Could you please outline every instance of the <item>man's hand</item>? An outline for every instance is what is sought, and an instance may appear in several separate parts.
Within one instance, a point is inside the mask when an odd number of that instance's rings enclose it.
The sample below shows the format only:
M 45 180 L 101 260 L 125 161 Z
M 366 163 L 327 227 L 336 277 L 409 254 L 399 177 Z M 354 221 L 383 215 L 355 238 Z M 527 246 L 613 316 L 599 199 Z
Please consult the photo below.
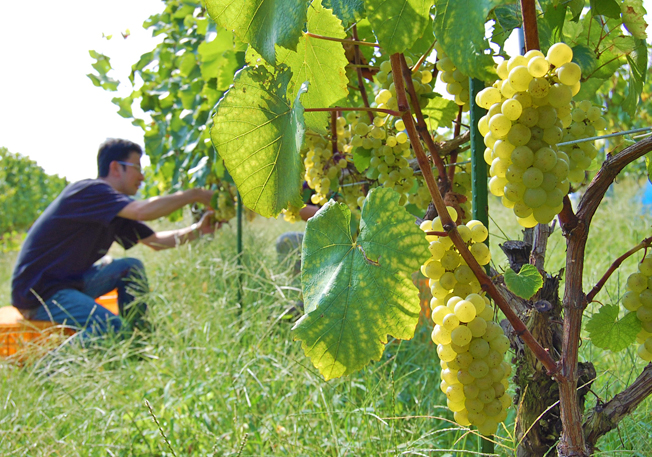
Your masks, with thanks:
M 206 211 L 202 216 L 198 223 L 196 225 L 197 229 L 202 235 L 214 233 L 217 229 L 221 228 L 224 221 L 214 221 L 214 211 Z
M 213 196 L 215 192 L 214 190 L 210 190 L 199 188 L 191 189 L 194 193 L 193 197 L 195 202 L 200 203 L 206 206 L 210 206 Z

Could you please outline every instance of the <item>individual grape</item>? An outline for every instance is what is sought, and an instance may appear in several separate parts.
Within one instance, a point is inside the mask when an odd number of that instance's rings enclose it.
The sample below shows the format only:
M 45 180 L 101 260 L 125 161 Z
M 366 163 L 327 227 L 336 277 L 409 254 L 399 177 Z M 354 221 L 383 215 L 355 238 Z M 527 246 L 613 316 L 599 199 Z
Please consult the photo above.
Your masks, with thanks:
M 445 316 L 442 321 L 442 327 L 451 332 L 451 338 L 452 342 L 460 346 L 463 346 L 467 343 L 460 343 L 453 338 L 453 331 L 458 328 L 460 324 L 460 320 L 456 315 L 451 313 Z M 459 353 L 464 351 L 455 351 Z
M 452 342 L 458 345 L 463 346 L 469 344 L 473 336 L 472 332 L 467 326 L 461 325 L 454 329 L 451 333 Z
M 456 304 L 454 309 L 455 315 L 459 318 L 460 322 L 467 323 L 473 320 L 476 316 L 476 311 L 475 307 L 470 301 L 462 300 Z
M 549 49 L 546 56 L 546 60 L 556 67 L 560 67 L 566 63 L 571 62 L 573 55 L 573 51 L 567 44 L 563 43 L 554 43 Z
M 524 186 L 530 189 L 537 188 L 542 184 L 543 180 L 543 172 L 539 168 L 533 167 L 529 167 L 523 174 L 523 182 Z
M 550 65 L 546 59 L 542 56 L 536 56 L 528 61 L 527 67 L 528 71 L 532 77 L 536 78 L 540 78 L 546 75 L 550 69 Z
M 523 146 L 527 144 L 530 140 L 532 135 L 530 128 L 523 124 L 514 124 L 508 133 L 507 136 L 508 141 L 516 147 Z
M 573 62 L 568 62 L 556 68 L 556 74 L 559 79 L 561 83 L 567 86 L 572 86 L 579 82 L 581 75 L 581 71 L 580 66 Z
M 640 293 L 647 289 L 648 279 L 644 274 L 638 273 L 634 273 L 628 277 L 627 281 L 627 285 L 629 289 L 636 293 Z

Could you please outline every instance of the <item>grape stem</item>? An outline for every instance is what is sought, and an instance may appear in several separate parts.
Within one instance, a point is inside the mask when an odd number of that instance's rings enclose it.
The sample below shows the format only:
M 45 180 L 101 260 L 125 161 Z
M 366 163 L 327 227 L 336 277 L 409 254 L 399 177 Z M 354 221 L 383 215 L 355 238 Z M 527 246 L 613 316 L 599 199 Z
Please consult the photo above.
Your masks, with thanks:
M 399 53 L 400 72 L 396 72 L 392 64 L 392 70 L 393 74 L 398 75 L 402 74 L 403 78 L 394 78 L 396 88 L 396 80 L 398 79 L 403 87 L 403 96 L 409 112 L 405 91 L 406 88 L 410 96 L 417 121 L 416 130 L 419 134 L 414 138 L 418 141 L 418 136 L 420 136 L 426 144 L 431 157 L 438 170 L 440 181 L 445 193 L 451 188 L 446 174 L 444 162 L 441 157 L 439 148 L 433 139 L 426 125 L 412 80 L 410 69 L 403 55 Z M 399 110 L 403 111 L 400 106 L 399 104 Z M 409 140 L 413 141 L 411 135 Z M 405 79 L 405 85 L 402 83 Z M 432 173 L 429 166 L 430 174 Z
M 356 39 L 353 40 L 349 39 L 344 39 L 320 35 L 309 32 L 304 32 L 305 35 L 311 37 L 324 40 L 345 43 L 351 43 L 355 45 L 360 45 L 376 47 L 382 47 L 377 43 L 371 43 L 363 41 L 360 41 Z
M 464 259 L 486 292 L 490 295 L 512 325 L 515 331 L 520 334 L 522 339 L 552 376 L 556 376 L 559 367 L 549 353 L 537 342 L 524 324 L 511 308 L 505 299 L 467 248 L 449 214 L 432 172 L 429 163 L 419 139 L 414 120 L 409 109 L 403 78 L 395 78 L 394 82 L 398 101 L 398 107 L 401 112 L 401 116 L 406 128 L 425 181 L 445 230 Z M 390 58 L 394 74 L 400 74 L 402 55 L 393 53 Z M 409 74 L 407 80 L 411 81 Z
M 337 111 L 331 111 L 331 137 L 332 151 L 333 157 L 338 151 L 338 146 L 337 123 L 337 119 L 338 115 Z
M 411 68 L 411 72 L 414 73 L 419 70 L 420 67 L 430 54 L 431 54 L 436 42 L 436 39 L 430 46 L 426 52 L 422 55 L 415 65 Z
M 461 130 L 461 119 L 463 111 L 463 106 L 460 105 L 458 111 L 457 119 L 456 120 L 454 130 L 454 137 L 459 137 Z M 451 189 L 454 182 L 455 168 L 451 167 L 448 171 L 448 179 L 450 183 Z M 459 152 L 458 148 L 456 148 L 451 151 L 449 162 L 454 163 L 457 161 L 457 157 Z
M 347 66 L 352 68 L 369 69 L 375 70 L 379 70 L 379 68 L 380 67 L 366 64 L 364 64 L 348 63 Z
M 584 307 L 591 303 L 609 278 L 613 273 L 622 263 L 626 259 L 638 251 L 642 249 L 650 247 L 652 244 L 652 237 L 648 237 L 640 243 L 616 259 L 612 264 L 604 275 L 587 295 Z
M 400 117 L 400 112 L 392 110 L 367 107 L 331 107 L 329 108 L 304 108 L 304 112 L 321 112 L 354 111 L 381 112 L 397 117 Z
M 368 97 L 364 83 L 364 77 L 363 79 L 362 69 L 359 65 L 361 64 L 361 58 L 360 51 L 358 43 L 359 43 L 357 31 L 357 26 L 354 24 L 352 27 L 351 31 L 354 42 L 354 59 L 356 66 L 357 64 L 356 70 L 358 82 L 358 87 L 360 91 L 364 106 L 367 108 L 370 108 Z M 370 123 L 373 123 L 374 116 L 372 112 L 368 112 L 368 116 L 370 120 Z

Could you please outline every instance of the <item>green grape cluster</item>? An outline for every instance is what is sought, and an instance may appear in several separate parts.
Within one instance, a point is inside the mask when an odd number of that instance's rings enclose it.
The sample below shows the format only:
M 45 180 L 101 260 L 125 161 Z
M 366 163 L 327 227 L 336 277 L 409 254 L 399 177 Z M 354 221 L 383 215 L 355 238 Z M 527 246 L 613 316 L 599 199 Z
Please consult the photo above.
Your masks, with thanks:
M 436 50 L 438 59 L 436 65 L 436 67 L 439 72 L 439 77 L 440 81 L 446 84 L 446 89 L 449 94 L 453 96 L 456 104 L 462 106 L 464 111 L 468 111 L 470 107 L 470 98 L 469 77 L 465 75 L 457 68 L 449 57 L 445 53 L 440 44 L 436 41 L 434 49 Z
M 428 189 L 423 176 L 419 174 L 420 175 L 416 175 L 417 191 L 408 195 L 407 202 L 416 206 L 420 209 L 425 211 L 432 200 Z M 434 168 L 433 172 L 436 180 L 438 176 L 438 171 Z
M 627 291 L 622 298 L 622 304 L 630 313 L 636 313 L 636 318 L 640 321 L 642 329 L 636 338 L 639 344 L 638 351 L 638 356 L 647 362 L 652 362 L 652 255 L 647 255 L 638 266 L 638 272 L 629 276 L 627 280 Z
M 473 293 L 480 293 L 482 289 L 472 270 L 466 263 L 451 240 L 449 236 L 426 235 L 426 240 L 430 243 L 428 248 L 431 256 L 421 267 L 422 274 L 429 278 L 429 283 L 433 297 L 431 304 L 433 310 L 436 306 L 444 305 L 453 296 L 466 296 Z M 489 263 L 491 259 L 489 248 L 483 242 L 488 237 L 488 231 L 481 221 L 473 220 L 465 224 L 458 225 L 457 230 L 472 254 L 481 266 Z M 440 216 L 431 221 L 426 220 L 421 223 L 420 228 L 425 232 L 433 231 L 438 232 L 444 231 Z M 453 220 L 457 219 L 457 214 L 455 209 L 451 207 L 446 207 Z
M 464 298 L 454 296 L 448 299 L 445 305 L 440 305 L 432 309 L 432 318 L 435 325 L 432 335 L 432 341 L 436 344 L 441 368 L 441 390 L 447 395 L 447 406 L 454 414 L 455 421 L 463 426 L 474 425 L 482 435 L 492 435 L 496 433 L 498 424 L 507 418 L 507 409 L 512 403 L 512 399 L 507 392 L 511 366 L 503 357 L 511 345 L 501 326 L 493 321 L 493 310 L 488 299 L 478 294 L 470 294 Z
M 467 198 L 464 202 L 459 202 L 460 209 L 462 210 L 461 221 L 465 222 L 469 220 L 472 213 L 472 189 L 471 164 L 463 164 L 455 174 L 452 190 L 457 193 Z
M 342 184 L 339 191 L 343 201 L 353 211 L 361 208 L 365 198 L 364 189 L 362 184 L 356 184 L 356 176 L 348 175 L 342 179 Z
M 408 194 L 414 186 L 416 181 L 413 170 L 408 160 L 412 155 L 411 147 L 407 135 L 404 131 L 405 127 L 402 120 L 398 119 L 393 125 L 387 125 L 387 121 L 391 121 L 393 117 L 380 114 L 374 118 L 373 125 L 367 125 L 361 120 L 356 124 L 351 142 L 352 147 L 361 147 L 371 150 L 371 154 L 368 177 L 377 180 L 380 185 L 396 190 L 401 196 L 400 204 L 403 205 L 407 202 Z
M 333 188 L 336 190 L 342 173 L 342 169 L 346 168 L 348 164 L 346 156 L 346 152 L 350 151 L 350 144 L 347 143 L 347 134 L 350 130 L 344 128 L 346 124 L 346 119 L 342 117 L 337 118 L 338 142 L 338 152 L 334 154 L 332 142 L 316 134 L 307 134 L 303 145 L 307 148 L 304 160 L 305 174 L 304 178 L 309 187 L 316 191 L 311 197 L 311 203 L 318 205 L 324 205 L 328 200 L 328 194 Z
M 284 220 L 288 222 L 293 223 L 301 221 L 300 211 L 302 207 L 295 206 L 290 203 L 287 208 L 282 210 Z
M 545 56 L 538 50 L 530 51 L 523 56 L 515 56 L 497 66 L 499 79 L 490 87 L 484 89 L 477 94 L 475 102 L 489 112 L 478 121 L 478 128 L 487 147 L 484 157 L 490 168 L 490 192 L 501 198 L 504 205 L 512 210 L 523 227 L 532 227 L 538 223 L 549 223 L 562 210 L 564 197 L 570 189 L 569 175 L 569 157 L 556 146 L 563 139 L 564 129 L 572 123 L 572 97 L 579 92 L 581 72 L 579 66 L 571 61 L 573 55 L 570 47 L 563 43 L 555 43 Z
M 231 184 L 224 184 L 216 191 L 217 197 L 215 197 L 216 206 L 214 209 L 214 218 L 218 221 L 227 221 L 235 217 L 236 213 L 235 204 L 236 187 Z
M 602 112 L 600 108 L 594 105 L 588 100 L 584 100 L 580 102 L 573 103 L 573 108 L 570 114 L 572 121 L 569 126 L 565 128 L 562 142 L 566 142 L 593 137 L 606 128 L 607 124 L 606 120 L 602 116 Z M 596 158 L 598 151 L 595 145 L 595 141 L 587 141 L 570 145 L 560 146 L 560 150 L 564 152 L 568 157 L 569 169 L 568 179 L 574 183 L 580 183 L 584 181 L 585 177 L 585 172 L 590 166 L 593 160 Z

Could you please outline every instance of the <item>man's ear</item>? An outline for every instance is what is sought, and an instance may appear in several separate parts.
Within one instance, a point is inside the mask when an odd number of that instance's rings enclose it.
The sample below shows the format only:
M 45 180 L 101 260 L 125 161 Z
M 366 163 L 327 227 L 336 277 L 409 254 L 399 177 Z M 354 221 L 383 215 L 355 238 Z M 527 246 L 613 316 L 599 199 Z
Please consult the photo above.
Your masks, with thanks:
M 109 167 L 109 176 L 114 175 L 114 176 L 118 176 L 120 175 L 120 171 L 119 168 L 121 165 L 116 161 L 111 161 Z

